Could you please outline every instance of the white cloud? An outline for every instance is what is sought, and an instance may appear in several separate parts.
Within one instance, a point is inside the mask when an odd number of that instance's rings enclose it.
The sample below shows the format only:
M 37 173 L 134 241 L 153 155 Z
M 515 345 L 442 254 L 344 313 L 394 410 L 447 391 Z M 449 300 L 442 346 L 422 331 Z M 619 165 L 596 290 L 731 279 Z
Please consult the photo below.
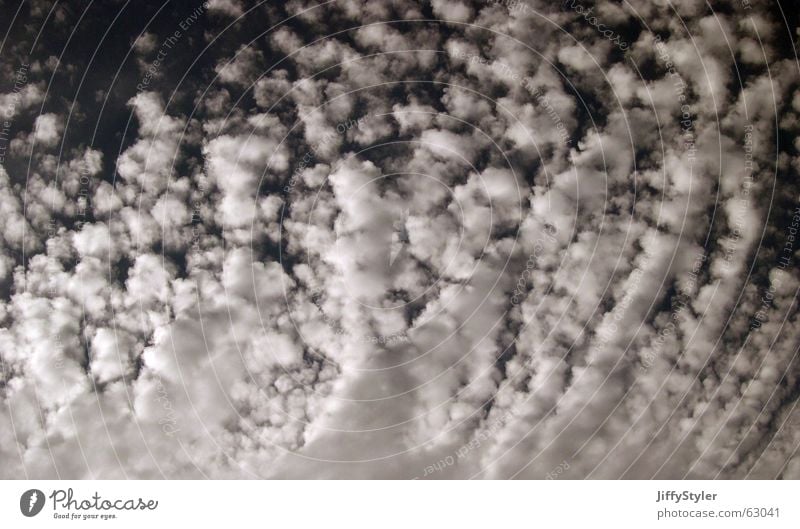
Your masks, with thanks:
M 779 25 L 763 7 L 753 6 L 752 23 L 740 23 L 741 5 L 709 18 L 702 2 L 630 2 L 661 38 L 642 30 L 625 58 L 580 14 L 536 1 L 516 10 L 507 3 L 434 0 L 433 16 L 481 25 L 396 23 L 426 16 L 414 2 L 348 0 L 319 6 L 295 0 L 256 8 L 198 62 L 175 92 L 139 92 L 124 105 L 109 97 L 95 143 L 83 136 L 95 109 L 77 105 L 60 159 L 53 149 L 64 137 L 69 105 L 48 95 L 48 114 L 26 115 L 41 101 L 56 59 L 31 65 L 29 82 L 17 92 L 0 94 L 0 111 L 15 123 L 0 172 L 0 349 L 4 368 L 0 436 L 1 476 L 47 478 L 436 477 L 542 478 L 567 461 L 569 478 L 798 477 L 796 392 L 797 290 L 794 177 L 800 163 L 786 142 L 800 130 L 797 66 L 783 59 Z M 206 40 L 246 10 L 242 2 L 211 0 L 199 38 Z M 621 29 L 638 23 L 626 7 L 600 2 L 597 20 Z M 235 39 L 252 24 L 270 28 L 282 15 L 309 12 L 249 45 Z M 158 38 L 151 33 L 124 38 L 140 56 L 154 51 Z M 58 74 L 80 79 L 78 64 L 60 64 Z M 113 123 L 132 112 L 124 139 Z M 214 76 L 224 86 L 202 92 Z M 429 470 L 450 455 L 454 464 Z M 535 7 L 563 29 L 532 13 Z
M 36 119 L 35 124 L 35 137 L 36 141 L 46 147 L 50 147 L 54 146 L 61 140 L 61 136 L 64 130 L 64 126 L 60 116 L 52 113 L 40 114 Z

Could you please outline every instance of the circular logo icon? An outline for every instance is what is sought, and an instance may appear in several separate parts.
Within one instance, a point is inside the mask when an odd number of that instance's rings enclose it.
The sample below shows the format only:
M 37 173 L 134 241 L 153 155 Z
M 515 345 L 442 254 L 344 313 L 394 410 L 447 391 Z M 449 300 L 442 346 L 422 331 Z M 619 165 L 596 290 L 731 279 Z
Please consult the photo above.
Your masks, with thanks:
M 45 495 L 41 490 L 35 489 L 30 489 L 22 494 L 20 501 L 20 509 L 23 515 L 27 517 L 32 517 L 37 515 L 41 511 L 44 506 L 45 500 Z

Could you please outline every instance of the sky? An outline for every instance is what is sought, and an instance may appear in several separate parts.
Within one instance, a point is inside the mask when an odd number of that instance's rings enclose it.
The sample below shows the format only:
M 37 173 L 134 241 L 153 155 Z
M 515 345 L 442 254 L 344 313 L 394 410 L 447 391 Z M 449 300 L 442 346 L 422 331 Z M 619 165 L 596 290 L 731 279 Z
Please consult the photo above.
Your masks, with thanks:
M 0 464 L 0 479 L 800 479 L 800 324 L 798 317 L 800 199 L 800 64 L 796 53 L 797 17 L 789 3 L 736 1 L 353 0 L 97 2 L 0 0 Z

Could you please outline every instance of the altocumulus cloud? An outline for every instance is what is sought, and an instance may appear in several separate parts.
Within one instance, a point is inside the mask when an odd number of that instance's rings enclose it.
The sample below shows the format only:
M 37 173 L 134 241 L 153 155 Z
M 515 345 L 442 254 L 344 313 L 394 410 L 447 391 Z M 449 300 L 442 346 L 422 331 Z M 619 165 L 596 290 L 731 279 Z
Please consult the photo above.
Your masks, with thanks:
M 0 476 L 7 478 L 779 478 L 799 478 L 797 261 L 800 81 L 790 22 L 780 3 L 612 2 L 578 3 L 398 0 L 262 3 L 229 0 L 159 7 L 71 6 L 36 0 L 8 12 L 0 90 L 0 361 Z

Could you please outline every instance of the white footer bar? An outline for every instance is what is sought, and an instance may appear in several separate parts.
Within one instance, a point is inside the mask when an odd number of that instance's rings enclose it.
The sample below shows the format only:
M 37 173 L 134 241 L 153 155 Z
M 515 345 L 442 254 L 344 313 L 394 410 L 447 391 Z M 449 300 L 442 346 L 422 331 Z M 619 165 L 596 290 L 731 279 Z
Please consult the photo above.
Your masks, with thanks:
M 0 481 L 0 527 L 95 527 L 120 528 L 165 527 L 169 524 L 196 524 L 200 527 L 228 526 L 302 528 L 336 525 L 353 529 L 466 528 L 537 528 L 551 523 L 566 527 L 653 527 L 763 527 L 767 528 L 800 527 L 799 482 L 683 481 L 413 481 L 338 481 Z

